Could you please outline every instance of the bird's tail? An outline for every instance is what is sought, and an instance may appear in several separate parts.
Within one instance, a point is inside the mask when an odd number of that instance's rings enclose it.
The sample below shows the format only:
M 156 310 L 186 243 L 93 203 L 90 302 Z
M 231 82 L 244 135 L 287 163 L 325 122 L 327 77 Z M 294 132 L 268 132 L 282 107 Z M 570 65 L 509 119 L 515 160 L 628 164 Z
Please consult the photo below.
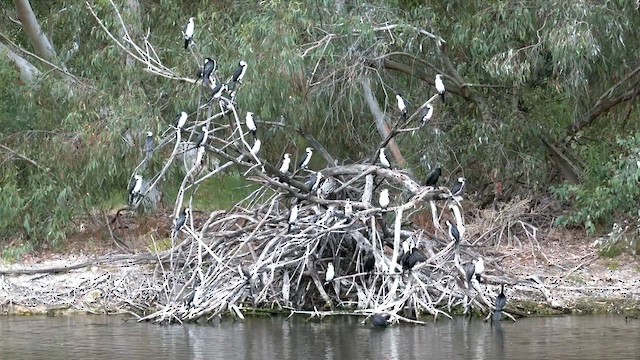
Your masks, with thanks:
M 188 49 L 189 44 L 190 40 L 189 39 L 185 39 L 184 48 L 184 49 Z
M 500 321 L 502 318 L 502 312 L 497 310 L 495 310 L 493 311 L 492 320 L 495 321 Z
M 441 99 L 443 104 L 445 104 L 445 93 L 441 93 L 443 94 L 440 94 Z

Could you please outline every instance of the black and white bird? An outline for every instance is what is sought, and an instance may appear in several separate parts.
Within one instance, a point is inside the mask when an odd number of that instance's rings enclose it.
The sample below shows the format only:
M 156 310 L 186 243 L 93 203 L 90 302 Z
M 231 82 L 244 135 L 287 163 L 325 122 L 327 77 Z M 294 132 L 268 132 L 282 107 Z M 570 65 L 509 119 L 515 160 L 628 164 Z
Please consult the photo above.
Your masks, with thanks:
M 228 89 L 227 85 L 223 83 L 219 83 L 221 84 L 217 84 L 212 91 L 212 95 L 211 99 L 218 99 L 222 96 L 223 92 L 227 91 Z
M 437 183 L 441 174 L 441 167 L 437 167 L 431 171 L 427 176 L 425 184 L 425 186 L 435 186 Z
M 184 48 L 187 49 L 192 39 L 194 34 L 195 26 L 194 22 L 195 18 L 194 17 L 190 17 L 184 31 L 184 40 L 185 40 L 184 44 Z
M 242 61 L 239 61 L 238 66 L 235 71 L 232 77 L 232 82 L 235 83 L 233 84 L 238 83 L 242 84 L 242 80 L 246 73 L 247 69 L 247 64 L 244 60 L 240 60 Z M 235 85 L 234 88 L 235 90 Z
M 291 159 L 290 160 L 290 155 L 289 153 L 285 153 L 280 167 L 279 170 L 281 173 L 286 174 L 288 173 Z
M 383 167 L 390 168 L 391 166 L 389 161 L 385 154 L 386 148 L 382 147 L 379 152 L 379 161 Z
M 146 157 L 149 158 L 154 150 L 154 141 L 153 132 L 149 131 L 147 131 L 147 135 L 145 141 L 145 149 Z
M 253 112 L 248 112 L 246 113 L 245 122 L 247 127 L 252 134 L 255 140 L 257 137 L 257 127 L 255 122 L 253 118 Z
M 142 190 L 143 180 L 142 176 L 138 174 L 134 175 L 134 180 L 131 184 L 129 190 L 129 203 L 130 205 L 134 203 L 137 197 L 140 196 Z
M 456 225 L 452 224 L 449 220 L 445 220 L 448 227 L 448 232 L 450 239 L 454 241 L 457 246 L 460 242 L 460 233 Z
M 204 86 L 211 88 L 213 86 L 210 84 L 215 84 L 215 80 L 214 76 L 217 66 L 217 62 L 213 59 L 206 57 L 202 72 L 203 82 Z
M 445 103 L 445 97 L 446 89 L 442 79 L 443 75 L 439 74 L 437 74 L 435 80 L 435 86 L 437 91 L 440 95 L 442 102 Z
M 299 165 L 299 168 L 303 169 L 307 169 L 310 161 L 313 154 L 313 148 L 309 147 L 308 146 L 305 150 L 306 153 L 304 157 L 301 161 Z
M 453 197 L 461 197 L 464 195 L 466 179 L 463 177 L 459 177 L 456 182 L 450 190 Z
M 353 214 L 353 207 L 349 198 L 345 199 L 344 212 L 345 217 L 350 218 Z
M 327 269 L 325 274 L 325 278 L 326 282 L 330 282 L 334 279 L 335 275 L 335 271 L 334 266 L 332 262 L 329 262 L 327 266 Z
M 481 282 L 482 276 L 485 270 L 484 261 L 482 257 L 478 257 L 478 259 L 473 260 L 474 268 L 474 273 L 478 281 Z
M 290 210 L 288 220 L 288 226 L 287 233 L 290 232 L 292 227 L 296 224 L 298 216 L 299 208 L 298 209 L 298 204 L 295 204 Z
M 420 127 L 424 127 L 428 122 L 431 118 L 433 114 L 434 108 L 431 104 L 427 104 L 427 111 L 421 120 Z
M 379 203 L 380 207 L 385 208 L 389 205 L 390 201 L 389 194 L 389 190 L 387 189 L 382 189 L 379 196 Z
M 317 190 L 318 188 L 323 175 L 318 171 L 319 172 L 311 173 L 305 180 L 305 185 L 309 188 L 309 192 L 311 193 Z
M 406 104 L 404 100 L 400 94 L 396 94 L 397 104 L 398 109 L 400 112 L 403 119 L 406 119 L 407 115 L 407 109 Z
M 250 151 L 251 154 L 256 156 L 259 151 L 261 146 L 261 142 L 259 139 L 255 138 L 254 143 Z
M 207 126 L 202 126 L 201 130 L 203 131 L 198 135 L 198 136 L 195 142 L 195 146 L 198 147 L 205 145 L 208 138 L 208 130 Z
M 493 314 L 493 320 L 496 321 L 500 321 L 502 318 L 502 312 L 505 306 L 506 306 L 507 300 L 506 296 L 504 293 L 504 284 L 501 284 L 501 289 L 500 294 L 496 297 L 495 304 L 495 308 Z
M 372 325 L 375 327 L 386 327 L 391 323 L 389 314 L 373 314 L 371 318 Z
M 177 219 L 176 220 L 175 225 L 175 229 L 174 230 L 176 235 L 179 232 L 186 222 L 188 216 L 190 212 L 190 208 L 186 207 L 179 214 Z
M 186 123 L 188 116 L 186 112 L 182 111 L 181 113 L 177 115 L 176 120 L 176 125 L 175 125 L 177 129 L 182 129 Z

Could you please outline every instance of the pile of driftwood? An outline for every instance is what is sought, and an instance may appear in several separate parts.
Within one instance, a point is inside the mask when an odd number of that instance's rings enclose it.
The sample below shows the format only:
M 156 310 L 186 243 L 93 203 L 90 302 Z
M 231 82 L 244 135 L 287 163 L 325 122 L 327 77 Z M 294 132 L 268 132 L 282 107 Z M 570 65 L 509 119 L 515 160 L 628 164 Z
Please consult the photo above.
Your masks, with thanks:
M 162 64 L 153 46 L 145 37 L 139 45 L 129 34 L 117 8 L 111 3 L 120 21 L 122 37 L 115 36 L 90 8 L 99 24 L 128 56 L 143 64 L 146 71 L 172 80 L 192 83 L 200 89 L 197 111 L 181 113 L 156 146 L 152 134 L 148 134 L 145 143 L 145 159 L 132 175 L 130 198 L 132 207 L 142 206 L 161 183 L 171 166 L 180 163 L 186 170 L 174 208 L 174 227 L 171 250 L 157 258 L 163 286 L 159 310 L 140 319 L 161 322 L 194 321 L 230 312 L 240 317 L 247 308 L 276 308 L 330 314 L 346 309 L 366 314 L 383 313 L 391 315 L 393 320 L 420 321 L 424 315 L 449 317 L 453 309 L 476 310 L 486 313 L 493 309 L 496 287 L 488 285 L 481 256 L 466 240 L 460 199 L 446 187 L 423 186 L 403 170 L 392 168 L 380 154 L 394 136 L 420 129 L 432 117 L 434 94 L 410 117 L 398 98 L 401 116 L 391 124 L 391 132 L 369 159 L 342 166 L 316 141 L 308 137 L 313 147 L 326 161 L 326 168 L 312 170 L 291 166 L 289 153 L 279 164 L 271 164 L 261 155 L 259 135 L 267 124 L 236 102 L 248 64 L 241 60 L 234 74 L 219 74 L 216 61 L 198 54 L 196 44 L 188 49 L 201 66 L 198 79 L 180 76 Z M 230 211 L 214 211 L 202 221 L 192 215 L 199 211 L 192 206 L 202 183 L 216 181 L 216 175 L 234 169 L 260 187 Z M 412 226 L 411 218 L 416 213 L 431 214 L 431 231 Z M 150 160 L 162 156 L 163 168 L 152 176 L 139 174 Z M 450 229 L 457 228 L 457 237 Z
M 405 171 L 392 168 L 380 155 L 392 135 L 383 142 L 371 159 L 341 166 L 317 141 L 312 141 L 316 150 L 326 159 L 327 167 L 319 170 L 292 167 L 287 153 L 277 168 L 260 156 L 256 127 L 260 122 L 239 113 L 234 96 L 242 85 L 238 82 L 213 100 L 205 96 L 194 120 L 187 120 L 182 113 L 161 144 L 173 144 L 173 148 L 161 172 L 143 184 L 133 196 L 132 206 L 139 204 L 164 176 L 170 165 L 179 159 L 186 169 L 174 210 L 175 224 L 171 248 L 162 267 L 165 297 L 161 310 L 142 318 L 159 322 L 194 321 L 230 311 L 242 318 L 242 312 L 249 308 L 315 309 L 334 310 L 345 309 L 392 314 L 395 319 L 420 319 L 423 314 L 447 316 L 455 308 L 488 312 L 494 307 L 495 288 L 481 284 L 487 280 L 474 262 L 482 262 L 481 257 L 464 239 L 464 225 L 459 197 L 445 187 L 422 186 Z M 234 168 L 260 187 L 230 211 L 214 211 L 203 222 L 194 217 L 193 201 L 198 197 L 198 187 L 207 181 L 215 181 L 216 175 Z M 411 220 L 415 213 L 430 213 L 433 233 L 414 227 Z M 457 237 L 450 232 L 455 226 Z

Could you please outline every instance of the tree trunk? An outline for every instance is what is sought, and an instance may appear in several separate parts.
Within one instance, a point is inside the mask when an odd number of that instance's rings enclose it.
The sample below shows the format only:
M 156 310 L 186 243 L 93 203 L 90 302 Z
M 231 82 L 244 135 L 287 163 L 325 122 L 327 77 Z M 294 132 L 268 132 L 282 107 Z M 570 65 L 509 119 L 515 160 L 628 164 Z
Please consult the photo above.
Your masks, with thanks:
M 366 101 L 374 117 L 377 129 L 381 137 L 385 139 L 388 137 L 391 131 L 379 106 L 373 94 L 369 78 L 367 76 L 361 80 L 363 87 Z M 405 167 L 406 163 L 394 138 L 388 142 L 388 147 L 397 164 L 401 167 Z
M 128 26 L 128 32 L 130 37 L 132 41 L 139 37 L 141 33 L 141 18 L 140 5 L 138 0 L 127 0 L 124 7 L 125 20 Z M 126 67 L 134 67 L 136 64 L 136 59 L 128 53 L 126 55 Z M 127 44 L 127 48 L 131 50 L 131 45 Z M 121 35 L 124 36 L 124 28 Z
M 9 58 L 16 66 L 20 73 L 20 78 L 22 82 L 26 84 L 30 84 L 34 82 L 35 78 L 40 75 L 40 71 L 36 67 L 26 60 L 14 52 L 8 47 L 0 42 L 0 54 L 6 53 Z
M 42 30 L 28 0 L 14 0 L 15 5 L 22 23 L 23 28 L 27 34 L 33 47 L 37 55 L 55 64 L 56 53 L 52 45 Z

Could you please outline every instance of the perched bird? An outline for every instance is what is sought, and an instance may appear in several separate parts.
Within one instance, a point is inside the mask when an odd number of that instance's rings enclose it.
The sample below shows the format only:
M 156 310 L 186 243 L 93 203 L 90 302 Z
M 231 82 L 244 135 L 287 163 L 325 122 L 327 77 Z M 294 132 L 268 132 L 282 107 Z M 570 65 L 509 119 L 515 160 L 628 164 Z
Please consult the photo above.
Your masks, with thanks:
M 129 204 L 133 204 L 138 196 L 140 195 L 142 189 L 143 179 L 141 175 L 136 174 L 135 176 L 134 174 L 134 180 L 131 184 L 129 190 Z
M 446 91 L 445 86 L 442 79 L 443 76 L 441 74 L 437 74 L 436 77 L 435 82 L 435 86 L 437 91 L 440 95 L 442 102 L 445 103 L 445 95 Z
M 311 173 L 305 180 L 305 184 L 308 188 L 309 186 L 309 191 L 310 193 L 318 189 L 318 187 L 323 175 L 318 171 L 319 172 Z
M 247 112 L 246 115 L 245 121 L 247 127 L 252 134 L 254 138 L 255 139 L 256 139 L 257 133 L 257 127 L 253 118 L 253 112 Z
M 211 58 L 207 57 L 204 64 L 202 72 L 203 82 L 204 86 L 209 87 L 211 87 L 211 83 L 215 84 L 215 80 L 213 76 L 211 76 L 215 73 L 217 66 L 217 62 Z
M 388 314 L 373 314 L 371 318 L 372 323 L 374 327 L 386 327 L 391 323 L 390 320 L 390 315 Z
M 455 241 L 456 245 L 460 243 L 460 234 L 458 229 L 456 225 L 452 224 L 449 220 L 445 220 L 448 227 L 448 231 L 450 239 Z
M 304 157 L 301 161 L 299 165 L 299 168 L 303 169 L 307 169 L 313 153 L 313 148 L 309 147 L 308 146 L 305 150 L 306 153 Z
M 145 152 L 147 155 L 147 157 L 150 157 L 151 154 L 154 150 L 154 141 L 153 134 L 151 131 L 147 131 L 147 134 L 145 142 Z
M 420 127 L 424 127 L 426 124 L 431 118 L 433 114 L 434 108 L 431 104 L 427 104 L 427 111 L 423 117 L 422 116 Z
M 370 272 L 374 270 L 375 266 L 375 257 L 372 255 L 374 254 L 370 254 L 366 256 L 364 260 L 363 269 L 361 269 L 365 272 Z
M 291 159 L 290 158 L 290 154 L 285 152 L 283 160 L 279 169 L 280 172 L 284 174 L 288 173 Z
M 397 103 L 398 109 L 400 112 L 403 119 L 406 119 L 407 115 L 407 108 L 404 100 L 400 94 L 396 94 Z
M 178 129 L 182 129 L 186 123 L 188 116 L 186 112 L 182 111 L 181 113 L 177 115 L 176 120 L 176 128 Z
M 245 75 L 247 68 L 247 63 L 243 60 L 241 60 L 232 77 L 232 82 L 234 83 L 238 83 L 242 84 L 242 80 Z
M 485 269 L 483 257 L 478 257 L 478 259 L 473 261 L 474 265 L 474 273 L 478 282 L 481 282 L 481 277 Z
M 289 214 L 288 223 L 288 228 L 287 233 L 291 231 L 292 226 L 294 226 L 297 221 L 299 209 L 298 206 L 298 204 L 295 204 L 290 210 Z
M 465 273 L 465 278 L 468 288 L 471 281 L 475 272 L 475 265 L 472 261 L 471 263 L 466 263 L 462 265 L 463 269 Z
M 254 141 L 254 143 L 250 151 L 251 154 L 256 156 L 259 151 L 261 146 L 261 142 L 260 140 L 256 138 Z
M 217 85 L 216 85 L 212 91 L 212 95 L 211 100 L 214 99 L 219 99 L 222 95 L 222 93 L 228 90 L 227 84 L 221 83 Z
M 425 181 L 425 186 L 435 186 L 437 183 L 441 174 L 441 167 L 437 167 L 431 171 L 427 176 L 426 183 Z
M 403 270 L 411 270 L 417 263 L 426 261 L 427 260 L 423 253 L 417 248 L 415 247 L 408 252 L 408 256 L 404 257 L 402 264 Z
M 460 197 L 464 195 L 466 179 L 463 177 L 459 177 L 456 182 L 453 186 L 450 191 L 451 191 L 452 196 L 456 197 Z
M 334 266 L 332 262 L 329 262 L 327 266 L 327 269 L 325 274 L 325 278 L 326 282 L 330 282 L 334 279 L 335 273 L 335 271 Z
M 383 167 L 390 168 L 391 166 L 389 161 L 386 156 L 385 152 L 386 148 L 382 147 L 379 152 L 379 161 Z
M 196 147 L 200 147 L 207 143 L 206 142 L 208 137 L 208 130 L 206 126 L 202 126 L 201 131 L 202 129 L 202 131 L 197 138 L 195 142 L 196 146 Z
M 345 206 L 344 213 L 345 217 L 349 218 L 350 217 L 353 215 L 353 207 L 351 203 L 349 198 L 348 197 L 345 201 Z
M 382 208 L 386 208 L 388 206 L 390 202 L 389 193 L 388 189 L 382 189 L 379 196 L 379 204 Z
M 507 299 L 504 293 L 504 284 L 501 284 L 501 289 L 500 294 L 496 297 L 495 304 L 495 309 L 493 313 L 493 320 L 497 321 L 501 320 L 502 316 L 502 311 L 506 305 L 507 301 Z
M 176 235 L 179 232 L 186 222 L 188 216 L 190 212 L 190 208 L 186 207 L 185 207 L 176 220 L 175 227 L 175 231 Z
M 184 40 L 185 40 L 184 44 L 184 48 L 187 49 L 192 39 L 194 34 L 195 26 L 194 22 L 195 18 L 194 17 L 190 17 L 184 31 Z

